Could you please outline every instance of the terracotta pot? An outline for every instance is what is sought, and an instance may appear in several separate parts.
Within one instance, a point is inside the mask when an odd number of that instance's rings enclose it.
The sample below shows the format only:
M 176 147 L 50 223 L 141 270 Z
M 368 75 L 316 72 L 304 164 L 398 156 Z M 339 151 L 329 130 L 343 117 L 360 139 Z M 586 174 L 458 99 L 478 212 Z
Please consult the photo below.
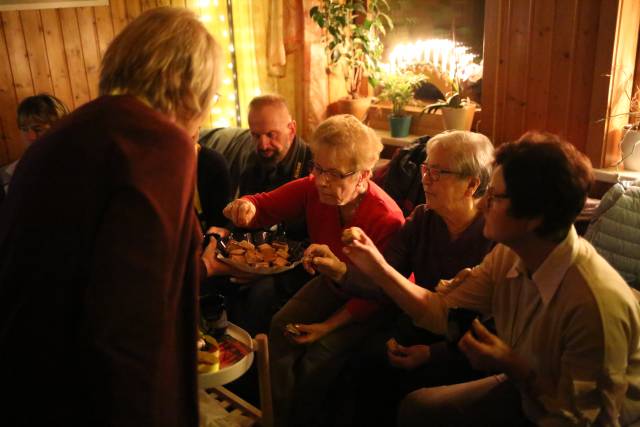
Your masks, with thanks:
M 336 102 L 337 110 L 338 114 L 351 114 L 363 122 L 367 118 L 367 114 L 372 101 L 372 97 L 365 97 L 363 98 L 358 98 L 354 99 L 348 98 L 342 98 Z
M 443 120 L 445 129 L 450 130 L 463 130 L 470 131 L 472 124 L 476 108 L 476 104 L 469 104 L 459 108 L 442 107 Z
M 640 130 L 628 129 L 624 135 L 623 139 L 620 145 L 623 162 L 625 170 L 636 171 L 640 171 Z

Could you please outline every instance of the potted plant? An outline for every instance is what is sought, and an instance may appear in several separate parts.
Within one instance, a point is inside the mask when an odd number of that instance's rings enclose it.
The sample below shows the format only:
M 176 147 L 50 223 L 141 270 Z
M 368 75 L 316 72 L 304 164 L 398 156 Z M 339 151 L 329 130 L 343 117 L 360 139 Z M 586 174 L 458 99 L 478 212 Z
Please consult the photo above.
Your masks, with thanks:
M 430 114 L 440 109 L 442 112 L 445 130 L 471 130 L 473 119 L 477 105 L 468 98 L 462 98 L 460 91 L 460 81 L 456 78 L 452 83 L 452 91 L 446 94 L 446 100 L 441 100 L 437 103 L 428 106 L 422 111 Z
M 629 124 L 625 125 L 623 129 L 623 136 L 620 142 L 620 153 L 621 159 L 613 165 L 617 167 L 622 162 L 625 170 L 636 171 L 640 171 L 640 86 L 636 86 L 633 97 L 627 91 L 626 95 L 629 100 L 629 110 L 618 114 L 614 114 L 596 121 L 601 122 L 613 118 L 623 116 L 628 116 L 629 120 Z
M 379 36 L 385 34 L 388 29 L 392 28 L 392 21 L 382 10 L 388 10 L 387 0 L 322 0 L 321 5 L 312 7 L 310 11 L 310 16 L 323 31 L 323 39 L 329 67 L 328 71 L 337 70 L 343 75 L 348 93 L 348 99 L 357 102 L 360 85 L 365 75 L 372 87 L 376 87 L 380 71 L 379 63 L 383 49 Z M 363 119 L 370 104 L 370 97 L 360 102 L 360 109 L 364 108 L 364 114 L 354 111 L 359 118 Z
M 425 76 L 409 73 L 401 74 L 386 74 L 381 80 L 381 90 L 378 96 L 379 99 L 392 102 L 392 111 L 389 117 L 389 122 L 390 132 L 392 137 L 403 137 L 408 135 L 411 123 L 411 115 L 405 114 L 404 110 L 413 97 L 414 91 L 419 84 L 425 80 Z

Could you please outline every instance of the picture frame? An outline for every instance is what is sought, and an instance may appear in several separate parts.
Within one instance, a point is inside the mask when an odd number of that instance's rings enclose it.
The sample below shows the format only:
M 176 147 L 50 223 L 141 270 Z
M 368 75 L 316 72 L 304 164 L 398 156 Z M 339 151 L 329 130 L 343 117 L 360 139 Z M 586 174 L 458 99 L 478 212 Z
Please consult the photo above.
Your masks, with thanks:
M 0 0 L 0 11 L 32 10 L 37 9 L 67 8 L 76 7 L 105 6 L 109 5 L 109 0 L 62 0 L 64 1 L 56 0 Z

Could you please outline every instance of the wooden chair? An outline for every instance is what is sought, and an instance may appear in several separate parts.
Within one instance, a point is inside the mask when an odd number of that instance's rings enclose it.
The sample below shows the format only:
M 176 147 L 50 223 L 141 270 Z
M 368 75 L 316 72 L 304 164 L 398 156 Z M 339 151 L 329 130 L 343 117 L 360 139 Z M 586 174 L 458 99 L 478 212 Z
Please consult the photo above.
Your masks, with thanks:
M 258 334 L 253 341 L 258 372 L 260 403 L 261 408 L 259 409 L 222 386 L 218 386 L 207 390 L 210 396 L 218 400 L 223 407 L 229 412 L 239 411 L 243 415 L 254 421 L 254 425 L 265 427 L 273 427 L 274 423 L 269 360 L 268 337 L 264 334 Z

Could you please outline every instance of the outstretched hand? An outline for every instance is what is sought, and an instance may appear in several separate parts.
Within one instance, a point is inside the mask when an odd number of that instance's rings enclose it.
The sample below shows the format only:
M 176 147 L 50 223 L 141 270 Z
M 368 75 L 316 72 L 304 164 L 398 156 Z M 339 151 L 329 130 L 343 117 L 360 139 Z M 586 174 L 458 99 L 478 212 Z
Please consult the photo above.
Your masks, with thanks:
M 386 262 L 383 256 L 369 237 L 360 229 L 353 227 L 359 230 L 357 237 L 343 247 L 343 251 L 349 258 L 355 266 L 365 274 L 371 278 L 375 277 L 383 273 Z
M 291 340 L 298 344 L 310 344 L 320 339 L 332 331 L 331 327 L 325 323 L 303 324 L 298 323 L 294 326 L 302 333 L 298 336 L 290 334 L 286 332 L 285 333 Z
M 223 213 L 224 216 L 233 222 L 236 227 L 247 228 L 253 220 L 256 214 L 256 206 L 248 200 L 240 198 L 231 202 L 224 208 Z
M 339 259 L 331 250 L 327 245 L 321 244 L 312 244 L 305 250 L 304 254 L 303 263 L 305 270 L 311 274 L 315 274 L 316 271 L 324 275 L 337 282 L 340 281 L 346 272 L 347 268 L 346 264 Z

